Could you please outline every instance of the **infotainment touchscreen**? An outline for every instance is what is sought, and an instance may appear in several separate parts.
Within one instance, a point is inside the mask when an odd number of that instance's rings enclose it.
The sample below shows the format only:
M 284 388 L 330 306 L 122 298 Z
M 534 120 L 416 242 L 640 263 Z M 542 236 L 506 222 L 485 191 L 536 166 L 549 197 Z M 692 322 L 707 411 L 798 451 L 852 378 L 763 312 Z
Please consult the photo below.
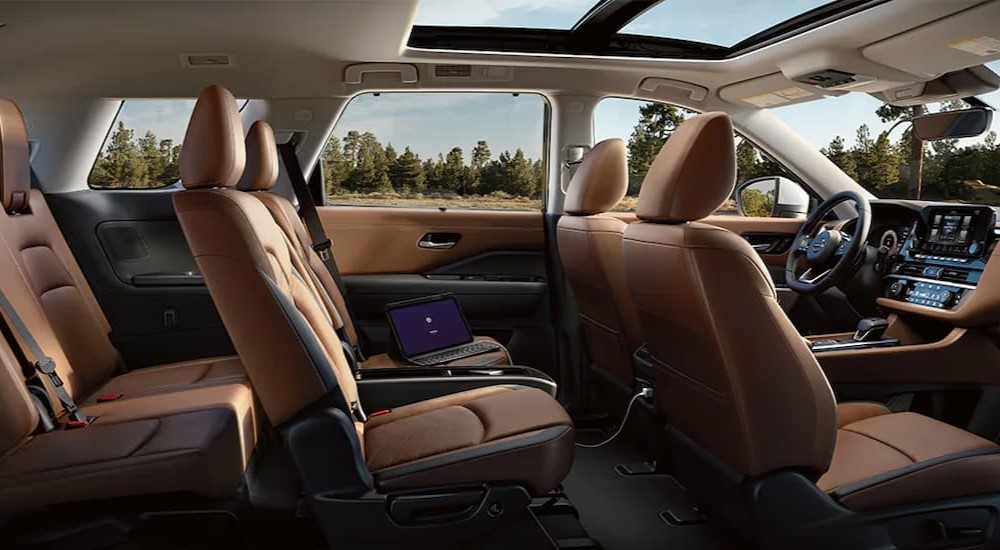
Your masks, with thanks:
M 982 255 L 992 239 L 994 227 L 996 223 L 996 213 L 992 208 L 973 206 L 928 206 L 921 211 L 920 232 L 923 241 L 918 248 L 922 252 L 971 257 Z

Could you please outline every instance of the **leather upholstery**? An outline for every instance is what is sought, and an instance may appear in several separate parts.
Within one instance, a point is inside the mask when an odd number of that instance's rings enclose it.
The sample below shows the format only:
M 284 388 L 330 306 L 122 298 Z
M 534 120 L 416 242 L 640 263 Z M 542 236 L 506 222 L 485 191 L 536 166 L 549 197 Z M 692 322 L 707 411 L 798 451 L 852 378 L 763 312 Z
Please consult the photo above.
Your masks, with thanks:
M 452 395 L 399 408 L 385 415 L 374 417 L 366 425 L 366 458 L 379 486 L 385 490 L 403 490 L 438 485 L 514 480 L 522 482 L 533 495 L 543 495 L 553 489 L 569 470 L 573 452 L 573 430 L 571 421 L 562 407 L 540 390 L 515 386 L 493 386 Z
M 837 498 L 848 508 L 859 510 L 882 508 L 977 494 L 1000 493 L 1000 447 L 992 442 L 957 428 L 915 413 L 891 413 L 886 411 L 843 424 L 838 431 L 836 445 L 830 468 L 816 483 L 827 492 L 844 492 Z M 853 484 L 861 484 L 852 490 Z
M 247 133 L 245 141 L 246 153 L 246 165 L 238 184 L 237 188 L 243 191 L 266 191 L 271 189 L 277 180 L 279 173 L 279 160 L 273 131 L 267 122 L 259 120 L 251 125 Z
M 18 212 L 27 209 L 29 201 L 28 192 L 30 185 L 29 146 L 26 124 L 18 106 L 8 99 L 0 98 L 0 170 L 3 174 L 0 178 L 0 199 L 5 212 Z
M 179 170 L 183 185 L 189 189 L 204 187 L 232 187 L 237 184 L 245 167 L 246 153 L 243 144 L 242 123 L 238 109 L 230 108 L 236 100 L 229 91 L 217 84 L 206 88 L 200 93 L 185 136 L 179 160 Z
M 899 506 L 968 495 L 1000 492 L 1000 456 L 999 446 L 965 431 L 915 413 L 892 413 L 880 404 L 854 403 L 835 406 L 829 384 L 807 345 L 778 305 L 772 280 L 758 255 L 745 240 L 723 228 L 693 221 L 715 210 L 727 197 L 732 187 L 730 164 L 734 164 L 731 127 L 725 115 L 709 113 L 685 122 L 671 137 L 657 158 L 673 165 L 652 168 L 639 198 L 639 221 L 626 228 L 623 249 L 628 282 L 658 374 L 659 400 L 671 425 L 744 478 L 790 469 L 805 473 L 848 508 L 860 510 Z
M 636 311 L 626 285 L 622 254 L 622 236 L 628 224 L 603 213 L 620 202 L 627 189 L 627 165 L 624 144 L 618 139 L 599 142 L 584 159 L 571 181 L 567 197 L 566 214 L 558 221 L 557 238 L 560 259 L 576 300 L 591 364 L 626 388 L 630 388 L 633 382 L 632 355 L 642 343 L 642 336 Z
M 272 129 L 266 122 L 257 121 L 251 127 L 246 139 L 247 165 L 237 189 L 250 192 L 263 203 L 288 240 L 294 253 L 297 253 L 306 270 L 303 277 L 309 277 L 336 330 L 343 330 L 343 335 L 351 346 L 358 346 L 358 336 L 345 300 L 328 269 L 313 248 L 313 243 L 308 231 L 291 202 L 283 196 L 273 193 L 263 192 L 272 188 L 278 177 L 278 157 Z M 491 353 L 449 362 L 448 366 L 477 365 L 495 365 L 510 364 L 506 349 Z M 397 360 L 386 354 L 380 354 L 368 358 L 361 363 L 360 368 L 390 368 L 408 366 L 412 364 Z M 489 341 L 496 343 L 492 338 L 476 337 L 478 341 Z
M 651 165 L 641 187 L 636 212 L 638 219 L 665 223 L 676 223 L 699 220 L 715 212 L 732 193 L 736 179 L 735 141 L 731 121 L 725 113 L 716 112 L 702 114 L 686 121 L 672 134 Z
M 98 419 L 87 429 L 53 432 L 31 436 L 40 418 L 25 389 L 21 371 L 8 342 L 0 341 L 0 513 L 79 500 L 180 491 L 212 497 L 229 497 L 234 495 L 256 441 L 257 429 L 253 397 L 238 359 L 232 357 L 198 360 L 133 371 L 113 377 L 122 361 L 107 337 L 110 327 L 39 190 L 29 190 L 26 153 L 23 169 L 14 169 L 13 160 L 27 149 L 27 135 L 10 129 L 24 126 L 19 110 L 7 100 L 0 100 L 0 138 L 5 166 L 0 184 L 6 192 L 23 189 L 31 208 L 0 212 L 0 286 L 46 355 L 53 359 L 68 391 L 87 414 Z M 96 404 L 98 396 L 105 393 L 124 393 L 120 400 Z
M 279 427 L 315 403 L 329 403 L 361 407 L 353 374 L 312 278 L 297 276 L 305 271 L 304 262 L 264 204 L 252 194 L 239 192 L 208 181 L 200 181 L 196 188 L 174 194 L 175 209 L 194 256 L 270 422 Z M 565 474 L 572 455 L 572 424 L 559 404 L 543 391 L 515 390 L 501 402 L 472 398 L 462 404 L 480 418 L 483 434 L 467 432 L 473 424 L 461 421 L 453 430 L 439 421 L 456 419 L 454 410 L 432 417 L 439 408 L 417 403 L 429 411 L 422 414 L 399 413 L 393 418 L 354 424 L 361 448 L 388 459 L 378 459 L 380 485 L 385 489 L 468 481 L 485 481 L 499 479 L 523 483 L 532 490 L 555 487 Z M 236 112 L 235 100 L 227 102 L 231 117 L 219 116 L 216 124 L 224 125 Z M 202 121 L 195 116 L 187 133 L 198 132 Z M 419 441 L 418 451 L 406 447 Z M 215 95 L 209 94 L 209 103 L 214 105 Z M 214 136 L 218 129 L 205 129 Z
M 627 280 L 658 374 L 659 391 L 669 422 L 742 474 L 755 475 L 792 466 L 820 474 L 826 469 L 833 447 L 836 424 L 835 404 L 831 389 L 809 349 L 781 309 L 770 277 L 758 256 L 744 239 L 726 230 L 700 223 L 675 225 L 638 222 L 625 229 L 624 260 Z
M 564 209 L 567 214 L 585 216 L 606 212 L 612 209 L 620 202 L 627 192 L 628 180 L 627 154 L 623 140 L 615 138 L 602 141 L 596 144 L 577 169 L 569 185 L 565 200 Z

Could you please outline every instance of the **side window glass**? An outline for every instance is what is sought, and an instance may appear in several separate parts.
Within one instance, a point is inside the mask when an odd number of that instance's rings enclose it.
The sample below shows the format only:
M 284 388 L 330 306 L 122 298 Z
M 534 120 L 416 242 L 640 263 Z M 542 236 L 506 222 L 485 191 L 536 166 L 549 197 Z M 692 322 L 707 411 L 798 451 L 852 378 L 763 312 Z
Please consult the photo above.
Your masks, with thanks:
M 599 103 L 594 113 L 594 131 L 596 141 L 617 137 L 626 141 L 629 158 L 629 187 L 627 195 L 614 210 L 627 212 L 634 211 L 643 179 L 654 159 L 675 129 L 685 120 L 699 113 L 682 107 L 662 103 L 623 98 L 606 98 Z M 767 204 L 774 205 L 774 182 L 776 178 L 793 179 L 789 171 L 746 139 L 737 135 L 737 187 L 752 180 L 762 179 L 743 195 L 750 196 L 748 204 L 752 207 L 744 213 L 749 216 L 769 216 L 771 211 L 766 209 Z M 716 213 L 720 215 L 741 215 L 735 193 Z M 769 203 L 766 197 L 766 180 L 771 182 L 772 196 Z M 762 193 L 763 197 L 756 197 L 753 193 Z
M 545 127 L 547 123 L 547 101 L 537 94 L 416 92 L 362 94 L 351 101 L 338 121 L 321 157 L 328 205 L 343 205 L 541 210 L 545 187 Z

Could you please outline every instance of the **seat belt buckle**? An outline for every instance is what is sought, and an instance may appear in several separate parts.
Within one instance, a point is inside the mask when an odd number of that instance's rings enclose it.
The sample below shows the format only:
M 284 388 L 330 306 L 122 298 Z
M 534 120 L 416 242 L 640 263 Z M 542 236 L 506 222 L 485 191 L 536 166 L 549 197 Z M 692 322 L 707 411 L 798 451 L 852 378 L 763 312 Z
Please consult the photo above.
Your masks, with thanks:
M 321 260 L 325 261 L 329 261 L 331 258 L 331 253 L 332 243 L 329 238 L 319 243 L 314 244 L 312 248 L 319 256 Z
M 96 417 L 85 417 L 80 419 L 71 419 L 67 421 L 64 425 L 64 429 L 69 430 L 83 428 L 87 427 L 93 423 L 96 419 Z
M 360 404 L 356 401 L 351 403 L 350 409 L 356 421 L 363 423 L 366 423 L 369 418 L 365 413 Z
M 98 396 L 96 400 L 97 403 L 102 403 L 115 401 L 119 400 L 124 397 L 124 393 L 106 393 Z
M 56 386 L 62 386 L 63 382 L 59 376 L 56 368 L 56 364 L 54 360 L 47 356 L 46 356 L 36 361 L 35 365 L 34 365 L 37 371 L 48 376 L 51 382 Z

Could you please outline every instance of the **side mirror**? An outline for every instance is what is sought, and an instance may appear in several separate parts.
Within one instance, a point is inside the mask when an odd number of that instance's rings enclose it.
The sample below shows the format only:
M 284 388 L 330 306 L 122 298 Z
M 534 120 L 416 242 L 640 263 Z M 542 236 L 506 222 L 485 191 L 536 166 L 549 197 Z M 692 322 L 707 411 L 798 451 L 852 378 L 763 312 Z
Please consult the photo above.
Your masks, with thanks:
M 990 129 L 994 111 L 984 108 L 972 108 L 963 110 L 934 113 L 914 117 L 912 121 L 913 134 L 922 141 L 929 141 L 979 136 Z
M 775 217 L 794 218 L 805 217 L 808 212 L 810 201 L 809 195 L 797 182 L 781 176 L 772 176 L 748 180 L 737 187 L 735 195 L 738 213 L 747 217 Z

